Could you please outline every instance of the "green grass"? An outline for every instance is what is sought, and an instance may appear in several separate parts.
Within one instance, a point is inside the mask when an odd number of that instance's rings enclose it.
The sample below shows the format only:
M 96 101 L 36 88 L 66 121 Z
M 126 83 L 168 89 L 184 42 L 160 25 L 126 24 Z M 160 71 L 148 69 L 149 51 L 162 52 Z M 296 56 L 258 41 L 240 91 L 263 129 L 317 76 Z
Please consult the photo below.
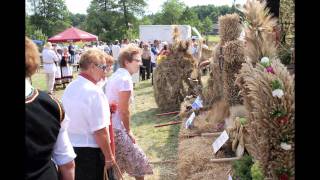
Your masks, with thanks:
M 208 36 L 208 41 L 212 42 L 217 43 L 220 41 L 220 37 L 217 35 L 208 35 L 207 38 Z
M 157 107 L 154 98 L 153 92 L 153 88 L 150 79 L 146 81 L 140 82 L 135 85 L 134 92 L 135 97 L 134 104 L 132 107 L 132 112 L 131 127 L 134 134 L 137 142 L 147 155 L 150 161 L 159 161 L 166 160 L 177 159 L 178 138 L 178 134 L 180 125 L 174 125 L 157 128 L 152 127 L 155 125 L 169 122 L 172 116 L 161 116 L 159 117 L 154 114 L 161 113 Z M 176 170 L 176 164 L 164 163 L 162 164 L 153 164 L 154 175 L 150 176 L 146 176 L 146 180 L 157 180 L 155 179 L 168 180 L 177 179 Z M 33 86 L 42 90 L 46 90 L 45 79 L 45 75 L 41 69 L 40 72 L 34 75 L 32 79 Z M 60 100 L 63 93 L 63 88 L 55 93 L 55 96 Z M 125 176 L 125 179 L 134 179 L 127 176 Z M 78 74 L 73 74 L 76 76 Z

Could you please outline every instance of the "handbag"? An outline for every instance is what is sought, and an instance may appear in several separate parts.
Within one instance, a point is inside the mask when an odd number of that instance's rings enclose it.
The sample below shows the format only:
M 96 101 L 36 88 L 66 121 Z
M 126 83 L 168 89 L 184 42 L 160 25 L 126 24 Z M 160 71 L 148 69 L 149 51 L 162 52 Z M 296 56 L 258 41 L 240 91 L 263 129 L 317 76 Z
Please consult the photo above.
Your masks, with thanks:
M 124 180 L 122 176 L 122 174 L 116 162 L 115 165 L 108 169 L 107 169 L 105 165 L 104 170 L 104 180 Z

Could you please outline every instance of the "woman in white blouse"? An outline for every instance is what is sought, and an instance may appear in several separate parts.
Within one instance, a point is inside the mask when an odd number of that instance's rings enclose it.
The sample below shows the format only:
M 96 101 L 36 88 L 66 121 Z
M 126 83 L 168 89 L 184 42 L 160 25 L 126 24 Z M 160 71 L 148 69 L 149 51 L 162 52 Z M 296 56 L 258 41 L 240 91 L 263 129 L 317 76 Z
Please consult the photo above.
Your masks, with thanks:
M 141 49 L 133 45 L 129 45 L 122 49 L 119 56 L 119 62 L 120 68 L 108 79 L 106 87 L 106 94 L 109 102 L 117 105 L 116 111 L 112 115 L 112 119 L 113 127 L 115 135 L 116 155 L 116 160 L 122 172 L 127 172 L 131 176 L 138 180 L 143 179 L 145 175 L 150 174 L 154 174 L 145 154 L 142 150 L 136 143 L 135 137 L 133 135 L 130 128 L 130 114 L 129 105 L 133 99 L 133 84 L 131 75 L 138 72 L 141 64 Z

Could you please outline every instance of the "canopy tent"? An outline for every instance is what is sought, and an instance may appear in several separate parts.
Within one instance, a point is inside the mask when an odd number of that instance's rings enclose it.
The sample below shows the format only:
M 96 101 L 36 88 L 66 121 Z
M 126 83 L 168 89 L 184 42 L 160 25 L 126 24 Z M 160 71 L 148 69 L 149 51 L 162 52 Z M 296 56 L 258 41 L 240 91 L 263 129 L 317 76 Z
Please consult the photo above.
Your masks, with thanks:
M 40 46 L 42 46 L 44 43 L 44 41 L 38 40 L 32 40 L 34 43 Z
M 86 41 L 97 41 L 98 39 L 98 37 L 97 36 L 81 30 L 74 27 L 71 27 L 60 33 L 48 39 L 49 42 L 57 43 L 60 42 L 65 42 Z

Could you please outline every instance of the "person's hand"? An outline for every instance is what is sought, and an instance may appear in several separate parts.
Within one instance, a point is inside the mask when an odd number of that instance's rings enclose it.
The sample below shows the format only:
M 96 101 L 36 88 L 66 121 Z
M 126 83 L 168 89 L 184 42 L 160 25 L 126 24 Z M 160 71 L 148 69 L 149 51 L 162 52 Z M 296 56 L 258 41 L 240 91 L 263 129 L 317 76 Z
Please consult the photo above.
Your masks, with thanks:
M 116 161 L 115 160 L 114 156 L 112 154 L 111 158 L 105 157 L 105 167 L 108 169 L 114 165 Z
M 136 140 L 135 142 L 135 137 L 134 136 L 131 132 L 130 130 L 128 133 L 128 135 L 134 144 L 135 144 Z

